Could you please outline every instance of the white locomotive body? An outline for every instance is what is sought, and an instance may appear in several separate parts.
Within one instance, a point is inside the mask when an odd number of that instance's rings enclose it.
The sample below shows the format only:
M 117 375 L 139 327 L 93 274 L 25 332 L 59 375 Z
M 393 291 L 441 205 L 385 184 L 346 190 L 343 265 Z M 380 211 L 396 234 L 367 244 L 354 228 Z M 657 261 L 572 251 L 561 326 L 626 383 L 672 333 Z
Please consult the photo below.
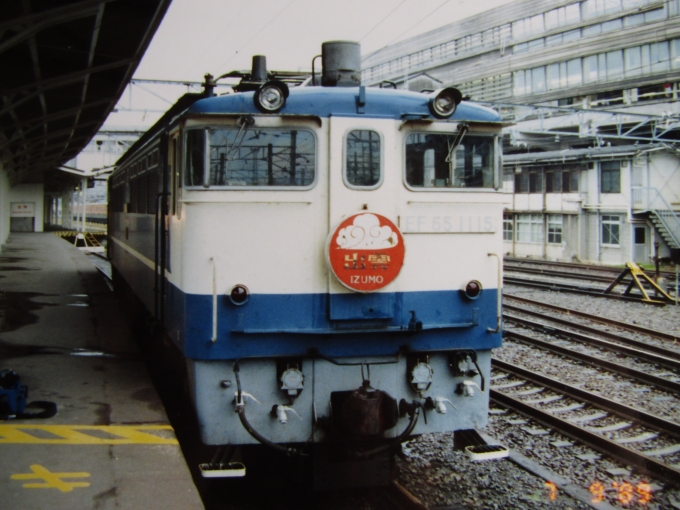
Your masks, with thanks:
M 187 361 L 191 391 L 205 444 L 240 445 L 260 442 L 292 453 L 312 444 L 341 444 L 365 458 L 416 434 L 477 428 L 486 424 L 491 349 L 501 345 L 500 318 L 502 227 L 502 197 L 500 189 L 500 122 L 497 113 L 462 100 L 455 89 L 426 93 L 364 87 L 342 78 L 333 86 L 287 86 L 279 80 L 256 80 L 256 70 L 236 94 L 199 98 L 186 96 L 122 158 L 110 180 L 110 254 L 117 283 L 128 286 L 161 324 Z

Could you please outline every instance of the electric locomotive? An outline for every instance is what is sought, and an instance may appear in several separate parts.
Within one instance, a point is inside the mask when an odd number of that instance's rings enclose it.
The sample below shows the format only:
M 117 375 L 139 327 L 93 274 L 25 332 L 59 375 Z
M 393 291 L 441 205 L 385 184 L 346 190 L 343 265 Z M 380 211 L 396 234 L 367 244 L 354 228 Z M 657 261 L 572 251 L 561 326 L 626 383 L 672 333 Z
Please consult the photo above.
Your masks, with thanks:
M 189 385 L 204 444 L 232 446 L 258 444 L 293 455 L 312 456 L 317 486 L 324 486 L 350 466 L 354 485 L 385 483 L 389 455 L 405 440 L 419 434 L 479 428 L 486 424 L 491 349 L 501 345 L 502 219 L 500 119 L 496 112 L 464 100 L 456 88 L 419 92 L 361 85 L 360 50 L 358 43 L 335 41 L 322 44 L 322 72 L 311 76 L 267 71 L 264 57 L 254 56 L 252 71 L 225 75 L 242 79 L 233 92 L 215 97 L 213 76 L 206 75 L 205 92 L 183 96 L 119 161 L 110 179 L 109 254 L 114 271 L 114 285 L 129 289 L 158 322 L 186 360 Z M 244 473 L 227 462 L 204 467 L 225 476 Z

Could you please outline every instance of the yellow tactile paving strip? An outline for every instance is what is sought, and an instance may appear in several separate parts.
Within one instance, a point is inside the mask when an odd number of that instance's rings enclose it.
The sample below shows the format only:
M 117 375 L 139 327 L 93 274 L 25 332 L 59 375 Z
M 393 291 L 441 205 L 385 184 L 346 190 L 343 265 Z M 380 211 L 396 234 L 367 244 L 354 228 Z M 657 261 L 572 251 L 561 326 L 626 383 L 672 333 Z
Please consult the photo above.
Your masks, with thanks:
M 0 424 L 0 444 L 79 444 L 102 445 L 131 444 L 152 444 L 177 445 L 178 441 L 174 436 L 174 431 L 170 425 L 109 425 L 105 426 L 89 425 L 10 425 Z M 163 437 L 169 435 L 167 431 L 171 432 L 171 437 Z

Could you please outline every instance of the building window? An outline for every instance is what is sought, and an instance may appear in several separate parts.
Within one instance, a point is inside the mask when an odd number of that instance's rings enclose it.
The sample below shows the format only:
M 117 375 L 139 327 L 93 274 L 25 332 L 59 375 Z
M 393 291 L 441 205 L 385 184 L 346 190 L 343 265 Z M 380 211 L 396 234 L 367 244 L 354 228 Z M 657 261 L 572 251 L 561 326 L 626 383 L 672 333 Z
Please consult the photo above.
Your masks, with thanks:
M 514 190 L 515 193 L 524 193 L 528 192 L 529 188 L 529 177 L 527 173 L 517 173 L 514 177 L 514 183 L 515 181 Z
M 503 214 L 503 237 L 504 241 L 513 241 L 513 214 Z
M 346 153 L 345 176 L 346 182 L 351 186 L 374 188 L 378 185 L 381 177 L 380 151 L 380 137 L 377 132 L 368 130 L 353 130 L 348 133 L 346 140 Z
M 580 172 L 578 171 L 571 171 L 570 174 L 570 187 L 569 191 L 573 193 L 577 193 L 579 190 L 579 182 Z
M 601 193 L 620 193 L 620 162 L 617 161 L 601 162 Z
M 572 170 L 570 171 L 552 171 L 546 173 L 546 193 L 575 193 L 579 191 L 579 170 Z
M 530 172 L 529 175 L 529 193 L 541 193 L 543 190 L 543 176 L 541 172 Z
M 582 76 L 581 59 L 577 58 L 567 62 L 567 81 L 569 86 L 574 86 L 582 84 Z
M 514 193 L 543 193 L 543 174 L 542 169 L 538 171 L 526 171 L 515 174 L 514 178 L 515 184 Z
M 546 80 L 545 67 L 538 67 L 540 68 L 535 68 L 531 71 L 532 77 L 531 83 L 530 85 L 532 93 L 542 93 L 546 91 Z
M 548 215 L 547 223 L 548 237 L 548 243 L 557 244 L 562 244 L 563 215 Z
M 612 20 L 602 23 L 602 32 L 604 33 L 622 29 L 623 25 L 622 18 Z
M 557 193 L 561 192 L 561 172 L 546 172 L 546 193 Z
M 623 55 L 621 50 L 618 50 L 606 53 L 607 71 L 607 79 L 610 80 L 615 79 L 619 79 L 623 77 Z
M 625 72 L 627 77 L 641 76 L 642 72 L 641 46 L 629 48 L 624 50 L 625 62 Z
M 602 245 L 612 245 L 616 246 L 620 245 L 620 216 L 616 215 L 602 215 L 601 219 L 601 223 Z
M 543 219 L 541 214 L 519 214 L 517 217 L 516 242 L 536 243 L 541 243 L 543 239 Z

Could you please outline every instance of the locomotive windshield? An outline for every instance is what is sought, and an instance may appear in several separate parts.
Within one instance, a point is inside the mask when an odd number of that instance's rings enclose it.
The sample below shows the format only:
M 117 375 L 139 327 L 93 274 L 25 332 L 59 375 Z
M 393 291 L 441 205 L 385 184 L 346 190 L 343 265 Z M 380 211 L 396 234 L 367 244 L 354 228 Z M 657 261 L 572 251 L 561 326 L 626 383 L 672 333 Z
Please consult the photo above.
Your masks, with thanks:
M 259 187 L 263 186 L 284 187 L 308 187 L 314 182 L 316 163 L 315 137 L 311 131 L 233 127 L 218 129 L 192 130 L 187 133 L 185 185 L 189 187 L 197 186 L 208 187 Z
M 412 133 L 408 136 L 406 142 L 406 181 L 409 186 L 420 188 L 495 188 L 495 138 L 490 136 L 474 136 L 461 132 L 450 134 Z

